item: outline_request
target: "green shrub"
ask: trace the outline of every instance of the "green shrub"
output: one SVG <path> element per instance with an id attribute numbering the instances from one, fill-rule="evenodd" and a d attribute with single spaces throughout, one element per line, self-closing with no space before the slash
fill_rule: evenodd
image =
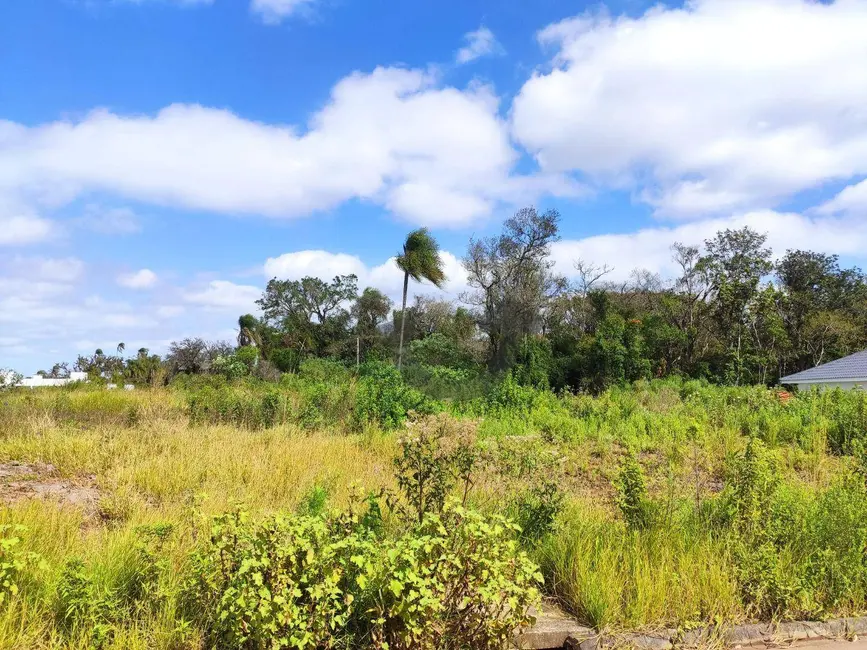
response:
<path id="1" fill-rule="evenodd" d="M 84 562 L 78 558 L 72 558 L 67 561 L 62 571 L 58 582 L 56 611 L 60 629 L 69 637 L 87 637 L 92 646 L 100 647 L 111 638 L 115 630 L 114 622 L 119 605 L 113 593 L 99 590 Z"/>
<path id="2" fill-rule="evenodd" d="M 329 386 L 321 382 L 305 382 L 301 387 L 301 394 L 300 405 L 297 417 L 299 424 L 306 429 L 311 430 L 324 425 L 329 395 Z"/>
<path id="3" fill-rule="evenodd" d="M 779 484 L 779 474 L 775 459 L 762 442 L 756 439 L 750 439 L 743 453 L 735 458 L 729 470 L 729 478 L 725 491 L 722 496 L 726 514 L 741 535 L 748 537 L 759 536 L 767 533 L 767 520 L 776 490 Z"/>
<path id="4" fill-rule="evenodd" d="M 473 471 L 478 460 L 475 426 L 470 422 L 458 420 L 445 414 L 438 414 L 408 424 L 406 433 L 399 440 L 399 452 L 394 461 L 396 480 L 409 511 L 409 518 L 422 522 L 426 514 L 441 512 L 448 496 L 457 482 L 461 485 L 464 503 L 473 479 Z"/>
<path id="5" fill-rule="evenodd" d="M 539 484 L 533 486 L 514 498 L 511 509 L 515 511 L 514 520 L 520 529 L 520 540 L 525 544 L 532 546 L 539 545 L 553 530 L 556 519 L 563 509 L 565 502 L 565 496 L 555 483 L 546 479 Z"/>
<path id="6" fill-rule="evenodd" d="M 101 647 L 109 643 L 123 629 L 134 625 L 139 616 L 152 615 L 162 605 L 175 596 L 161 588 L 162 577 L 172 572 L 164 546 L 174 528 L 169 523 L 137 527 L 134 545 L 125 549 L 115 570 L 105 571 L 106 567 L 89 565 L 79 558 L 69 558 L 60 572 L 56 587 L 54 609 L 58 629 L 68 638 L 75 641 L 85 641 L 91 647 Z"/>
<path id="7" fill-rule="evenodd" d="M 553 372 L 555 365 L 550 341 L 546 338 L 525 336 L 519 348 L 515 365 L 512 371 L 515 379 L 520 385 L 543 389 L 549 389 L 549 379 Z"/>
<path id="8" fill-rule="evenodd" d="M 272 427 L 284 420 L 285 408 L 285 399 L 276 389 L 269 389 L 261 396 L 260 409 L 260 416 L 261 426 L 266 427 Z"/>
<path id="9" fill-rule="evenodd" d="M 239 510 L 215 518 L 209 544 L 193 559 L 192 611 L 207 632 L 211 647 L 260 648 L 283 647 L 306 648 L 330 647 L 352 635 L 352 597 L 358 577 L 365 571 L 364 558 L 371 556 L 372 542 L 358 535 L 332 531 L 323 518 L 277 514 L 258 523 L 250 523 L 246 511 Z"/>
<path id="10" fill-rule="evenodd" d="M 368 362 L 360 368 L 354 408 L 354 420 L 356 428 L 362 428 L 367 424 L 377 424 L 385 429 L 395 429 L 402 425 L 410 411 L 422 414 L 429 414 L 438 410 L 435 404 L 418 391 L 405 385 L 399 372 L 393 365 L 383 362 Z"/>
<path id="11" fill-rule="evenodd" d="M 373 647 L 394 650 L 444 650 L 451 648 L 499 649 L 506 646 L 515 630 L 533 622 L 527 608 L 539 604 L 538 586 L 543 578 L 537 567 L 519 548 L 515 538 L 519 528 L 501 516 L 486 517 L 450 502 L 440 515 L 428 513 L 417 530 L 394 541 L 386 541 L 376 561 L 381 563 L 366 580 L 374 595 L 371 610 L 374 617 L 372 635 Z"/>
<path id="12" fill-rule="evenodd" d="M 852 477 L 840 480 L 821 495 L 816 502 L 814 511 L 808 519 L 807 534 L 812 552 L 807 560 L 807 579 L 814 592 L 822 595 L 822 615 L 841 609 L 860 609 L 867 598 L 867 497 L 864 483 Z"/>
<path id="13" fill-rule="evenodd" d="M 396 538 L 377 539 L 353 514 L 332 518 L 277 514 L 252 523 L 243 509 L 215 518 L 209 542 L 194 555 L 187 599 L 188 610 L 197 616 L 211 646 L 239 648 L 296 648 L 371 647 L 391 650 L 464 648 L 492 649 L 502 647 L 516 628 L 529 623 L 528 606 L 538 603 L 540 575 L 536 566 L 516 547 L 515 526 L 501 517 L 486 517 L 451 505 L 439 515 L 429 513 L 420 524 Z"/>
<path id="14" fill-rule="evenodd" d="M 496 413 L 508 412 L 528 414 L 540 398 L 540 391 L 530 386 L 521 385 L 511 372 L 507 372 L 500 383 L 495 386 L 487 398 L 490 410 Z"/>
<path id="15" fill-rule="evenodd" d="M 223 386 L 219 388 L 206 387 L 188 393 L 187 398 L 188 412 L 191 424 L 196 425 L 207 423 L 216 424 L 228 424 L 249 429 L 267 428 L 284 422 L 287 418 L 288 410 L 285 397 L 277 388 L 270 387 L 257 389 L 241 386 Z"/>
<path id="16" fill-rule="evenodd" d="M 301 361 L 301 356 L 296 350 L 289 348 L 277 348 L 270 353 L 270 360 L 279 371 L 285 373 L 293 373 L 298 372 Z"/>
<path id="17" fill-rule="evenodd" d="M 642 529 L 650 527 L 653 522 L 653 505 L 648 498 L 644 475 L 640 465 L 634 455 L 628 455 L 624 461 L 616 481 L 617 494 L 616 502 L 629 529 Z"/>
<path id="18" fill-rule="evenodd" d="M 297 509 L 300 515 L 319 516 L 324 514 L 330 497 L 330 491 L 327 487 L 318 484 L 312 486 L 302 497 Z"/>
<path id="19" fill-rule="evenodd" d="M 427 396 L 434 399 L 447 400 L 458 403 L 459 408 L 465 403 L 475 400 L 483 400 L 490 390 L 494 378 L 487 372 L 479 372 L 475 368 L 465 369 L 409 363 L 403 366 L 402 373 L 405 382 L 409 385 L 418 389 Z"/>
<path id="20" fill-rule="evenodd" d="M 455 341 L 438 332 L 423 338 L 412 341 L 409 346 L 409 358 L 416 363 L 428 366 L 467 370 L 475 367 L 475 361 L 471 353 L 461 346 Z"/>
<path id="21" fill-rule="evenodd" d="M 302 361 L 299 365 L 298 374 L 302 379 L 314 382 L 338 383 L 348 381 L 350 373 L 346 366 L 339 362 L 327 359 L 315 358 L 309 358 Z"/>
<path id="22" fill-rule="evenodd" d="M 258 364 L 260 355 L 259 353 L 259 349 L 253 346 L 242 346 L 237 349 L 233 355 L 235 359 L 243 364 L 247 368 L 248 372 L 252 372 L 256 365 Z"/>

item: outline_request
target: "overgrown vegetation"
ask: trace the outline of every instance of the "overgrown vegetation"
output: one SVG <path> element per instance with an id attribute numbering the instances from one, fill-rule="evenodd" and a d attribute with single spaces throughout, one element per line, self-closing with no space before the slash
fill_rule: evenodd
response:
<path id="1" fill-rule="evenodd" d="M 605 281 L 610 269 L 576 261 L 572 283 L 557 274 L 549 250 L 558 237 L 558 213 L 523 209 L 505 223 L 502 235 L 471 242 L 464 261 L 469 287 L 460 306 L 426 297 L 398 310 L 375 288 L 358 289 L 356 276 L 271 280 L 258 303 L 263 315 L 239 317 L 237 342 L 176 341 L 164 359 L 143 348 L 130 358 L 97 350 L 73 364 L 90 382 L 30 392 L 11 388 L 17 378 L 0 372 L 0 461 L 12 461 L 0 487 L 0 643 L 3 647 L 102 648 L 495 648 L 531 619 L 528 608 L 545 594 L 587 624 L 603 628 L 687 627 L 709 622 L 825 617 L 867 612 L 867 393 L 833 391 L 787 395 L 768 388 L 782 375 L 841 355 L 867 343 L 867 280 L 858 269 L 840 269 L 834 257 L 792 250 L 774 264 L 763 235 L 747 229 L 720 232 L 700 249 L 674 244 L 673 255 L 681 274 L 669 283 L 643 272 L 618 287 Z M 398 262 L 406 280 L 446 282 L 436 243 L 424 229 L 409 234 Z M 98 503 L 63 498 L 78 482 L 99 494 Z M 104 390 L 108 383 L 135 383 L 135 392 Z M 60 362 L 43 375 L 63 378 L 70 368 Z M 39 490 L 40 472 L 51 475 L 50 489 Z"/>
<path id="2" fill-rule="evenodd" d="M 703 622 L 826 617 L 867 611 L 867 494 L 863 392 L 806 393 L 785 399 L 765 388 L 719 387 L 696 381 L 645 381 L 592 396 L 563 394 L 519 384 L 510 373 L 481 395 L 435 399 L 382 365 L 355 369 L 311 360 L 277 384 L 255 379 L 188 378 L 167 389 L 114 392 L 88 387 L 7 392 L 0 415 L 0 459 L 51 464 L 60 478 L 75 483 L 92 475 L 101 498 L 93 507 L 16 497 L 2 509 L 0 641 L 8 647 L 272 647 L 438 647 L 436 639 L 464 639 L 468 647 L 492 647 L 529 619 L 525 608 L 541 592 L 555 598 L 584 623 L 613 629 L 696 625 Z M 364 392 L 364 381 L 375 382 L 376 392 Z"/>
<path id="3" fill-rule="evenodd" d="M 164 359 L 144 348 L 128 358 L 122 342 L 114 355 L 98 349 L 90 356 L 80 355 L 71 368 L 86 373 L 90 380 L 153 386 L 165 384 L 178 374 L 206 374 L 234 379 L 250 376 L 276 383 L 281 373 L 294 372 L 308 359 L 327 359 L 354 366 L 367 362 L 390 361 L 419 380 L 437 379 L 439 398 L 488 386 L 509 370 L 521 385 L 595 393 L 635 380 L 673 376 L 696 378 L 729 385 L 774 384 L 779 378 L 867 347 L 867 278 L 859 268 L 842 269 L 836 256 L 798 249 L 775 255 L 766 245 L 766 236 L 749 228 L 719 231 L 701 247 L 672 242 L 673 277 L 667 279 L 637 268 L 627 281 L 611 282 L 613 268 L 575 259 L 569 274 L 554 264 L 550 248 L 559 238 L 559 212 L 524 208 L 505 221 L 500 235 L 470 241 L 462 262 L 468 288 L 456 302 L 417 295 L 414 304 L 407 306 L 409 279 L 439 288 L 447 281 L 436 240 L 423 228 L 409 234 L 395 262 L 405 277 L 401 308 L 394 310 L 392 300 L 373 286 L 360 290 L 356 275 L 269 281 L 257 303 L 262 315 L 241 315 L 237 322 L 237 342 L 225 342 L 188 338 L 171 344 Z M 54 378 L 69 376 L 70 363 L 57 363 L 40 374 Z"/>

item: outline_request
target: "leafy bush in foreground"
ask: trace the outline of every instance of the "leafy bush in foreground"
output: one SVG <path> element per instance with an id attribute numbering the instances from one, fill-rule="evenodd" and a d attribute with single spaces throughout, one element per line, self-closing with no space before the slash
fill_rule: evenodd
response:
<path id="1" fill-rule="evenodd" d="M 530 622 L 526 608 L 538 601 L 539 570 L 516 545 L 516 527 L 501 517 L 486 517 L 451 504 L 439 515 L 427 514 L 423 522 L 397 538 L 378 538 L 356 514 L 329 518 L 279 514 L 252 523 L 243 509 L 215 518 L 209 543 L 194 556 L 189 609 L 208 633 L 211 646 L 240 648 L 302 648 L 371 647 L 384 649 L 501 648 L 515 629 Z"/>

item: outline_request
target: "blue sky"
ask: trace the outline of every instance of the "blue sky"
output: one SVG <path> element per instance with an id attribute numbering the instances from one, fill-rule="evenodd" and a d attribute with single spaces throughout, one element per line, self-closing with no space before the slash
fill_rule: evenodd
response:
<path id="1" fill-rule="evenodd" d="M 840 254 L 846 264 L 867 263 L 867 0 L 709 0 L 653 5 L 639 0 L 599 3 L 509 0 L 387 2 L 382 0 L 15 0 L 0 4 L 0 363 L 27 373 L 98 347 L 163 350 L 170 340 L 189 335 L 231 339 L 238 314 L 250 311 L 267 278 L 349 273 L 397 298 L 401 281 L 390 259 L 409 228 L 429 225 L 445 249 L 449 280 L 444 296 L 456 299 L 466 284 L 459 262 L 470 236 L 496 233 L 503 219 L 524 204 L 561 210 L 563 239 L 552 251 L 559 270 L 569 275 L 577 258 L 612 265 L 619 280 L 636 267 L 670 275 L 669 245 L 675 241 L 698 244 L 721 228 L 748 225 L 767 233 L 774 249 L 809 248 Z"/>

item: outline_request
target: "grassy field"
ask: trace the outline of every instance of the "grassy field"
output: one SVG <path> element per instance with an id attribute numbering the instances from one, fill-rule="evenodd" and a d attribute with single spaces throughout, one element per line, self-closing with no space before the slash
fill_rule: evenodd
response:
<path id="1" fill-rule="evenodd" d="M 398 534 L 406 525 L 394 498 L 403 488 L 393 460 L 403 452 L 406 409 L 440 413 L 473 449 L 472 475 L 451 488 L 470 507 L 486 516 L 503 512 L 523 527 L 518 544 L 542 569 L 542 591 L 587 624 L 610 629 L 644 629 L 775 618 L 822 618 L 867 610 L 867 498 L 863 438 L 867 436 L 867 402 L 862 394 L 811 394 L 784 400 L 765 388 L 717 388 L 694 382 L 652 382 L 610 391 L 597 397 L 552 394 L 504 382 L 485 395 L 438 401 L 395 382 L 324 376 L 312 371 L 271 385 L 193 382 L 164 389 L 123 392 L 78 388 L 4 393 L 0 410 L 0 524 L 5 525 L 0 553 L 15 589 L 6 588 L 0 608 L 0 646 L 9 647 L 198 648 L 213 644 L 203 621 L 190 613 L 183 596 L 197 552 L 206 542 L 213 518 L 242 504 L 253 519 L 281 511 L 313 516 L 349 508 L 367 495 L 386 493 L 380 501 L 384 539 Z"/>

